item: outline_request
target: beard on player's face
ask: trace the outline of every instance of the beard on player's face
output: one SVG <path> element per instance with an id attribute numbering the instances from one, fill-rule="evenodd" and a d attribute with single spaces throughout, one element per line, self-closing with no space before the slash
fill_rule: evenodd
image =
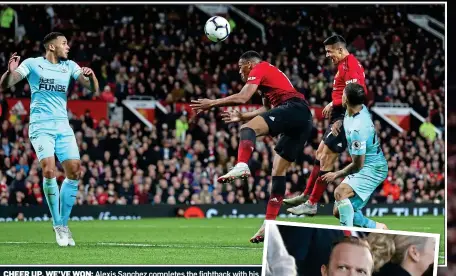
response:
<path id="1" fill-rule="evenodd" d="M 65 49 L 59 49 L 58 54 L 57 52 L 57 57 L 62 60 L 67 60 L 68 58 L 68 54 L 69 53 L 65 52 Z"/>
<path id="2" fill-rule="evenodd" d="M 333 54 L 331 58 L 331 59 L 334 64 L 338 64 L 342 59 L 341 54 L 338 52 L 337 52 Z"/>
<path id="3" fill-rule="evenodd" d="M 64 61 L 68 59 L 68 53 L 69 49 L 65 49 L 67 48 L 63 46 L 51 45 L 54 47 L 50 47 L 49 50 L 59 59 Z"/>
<path id="4" fill-rule="evenodd" d="M 327 57 L 335 64 L 337 65 L 343 58 L 343 49 L 334 45 L 332 46 L 326 46 Z"/>
<path id="5" fill-rule="evenodd" d="M 345 93 L 342 95 L 342 105 L 345 109 L 346 108 L 348 107 L 347 100 Z"/>
<path id="6" fill-rule="evenodd" d="M 68 44 L 67 45 L 67 40 L 65 37 L 61 36 L 56 39 L 55 48 L 56 52 L 55 53 L 59 59 L 63 60 L 67 60 L 68 59 L 68 55 L 70 48 Z"/>

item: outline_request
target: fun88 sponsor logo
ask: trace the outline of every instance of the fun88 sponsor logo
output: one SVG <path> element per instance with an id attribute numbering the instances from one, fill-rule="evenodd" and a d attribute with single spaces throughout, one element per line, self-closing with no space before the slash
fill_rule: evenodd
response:
<path id="1" fill-rule="evenodd" d="M 57 84 L 55 84 L 55 80 L 53 79 L 49 79 L 41 77 L 39 83 L 39 90 L 43 90 L 50 91 L 66 93 L 67 87 L 63 85 Z"/>

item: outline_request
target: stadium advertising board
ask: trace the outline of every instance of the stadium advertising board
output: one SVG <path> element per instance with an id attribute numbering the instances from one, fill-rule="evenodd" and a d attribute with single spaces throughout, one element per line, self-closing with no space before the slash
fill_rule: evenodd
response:
<path id="1" fill-rule="evenodd" d="M 210 204 L 208 205 L 190 206 L 168 205 L 132 205 L 76 206 L 73 208 L 71 220 L 76 221 L 111 220 L 139 220 L 144 218 L 175 217 L 179 216 L 189 218 L 193 217 L 204 218 L 235 218 L 239 219 L 248 218 L 264 218 L 266 204 L 231 204 L 227 205 L 217 204 Z M 443 204 L 396 204 L 392 205 L 384 204 L 376 204 L 374 205 L 367 205 L 364 210 L 365 216 L 384 216 L 388 215 L 401 216 L 422 216 L 426 215 L 437 216 L 445 214 Z M 0 222 L 29 221 L 48 221 L 51 219 L 47 206 L 41 206 L 21 207 L 11 206 L 0 207 Z M 332 205 L 327 205 L 319 208 L 319 215 L 326 216 L 332 216 Z M 283 218 L 290 217 L 295 217 L 285 213 L 286 208 L 282 208 L 279 217 Z"/>

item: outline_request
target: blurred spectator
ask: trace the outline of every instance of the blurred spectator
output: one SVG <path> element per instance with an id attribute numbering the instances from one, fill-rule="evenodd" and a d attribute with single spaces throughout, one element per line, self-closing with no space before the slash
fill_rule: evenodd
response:
<path id="1" fill-rule="evenodd" d="M 104 88 L 103 92 L 101 94 L 101 99 L 104 101 L 111 103 L 115 103 L 116 101 L 116 99 L 114 95 L 111 90 L 111 87 L 108 85 L 107 84 Z"/>
<path id="2" fill-rule="evenodd" d="M 433 142 L 435 139 L 437 135 L 436 130 L 435 132 L 435 127 L 431 122 L 430 117 L 427 117 L 425 121 L 425 122 L 422 123 L 419 129 L 421 136 Z"/>
<path id="3" fill-rule="evenodd" d="M 8 5 L 3 4 L 0 11 L 0 29 L 2 34 L 10 38 L 14 39 L 15 35 L 15 26 L 14 22 L 16 18 L 15 17 L 15 10 Z"/>
<path id="4" fill-rule="evenodd" d="M 186 116 L 185 115 L 181 115 L 179 119 L 177 119 L 175 123 L 176 129 L 176 138 L 183 142 L 185 141 L 186 131 L 187 131 L 189 127 Z"/>

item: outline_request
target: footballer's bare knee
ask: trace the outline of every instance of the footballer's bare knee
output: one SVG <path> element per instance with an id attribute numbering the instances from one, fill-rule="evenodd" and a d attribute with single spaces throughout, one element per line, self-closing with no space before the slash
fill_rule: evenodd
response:
<path id="1" fill-rule="evenodd" d="M 79 180 L 80 178 L 80 172 L 81 164 L 80 160 L 67 160 L 62 163 L 64 168 L 66 177 L 69 179 L 75 180 Z"/>
<path id="2" fill-rule="evenodd" d="M 43 159 L 42 159 L 40 163 L 41 163 L 41 167 L 43 172 L 43 176 L 48 179 L 50 179 L 56 177 L 55 172 L 56 168 L 55 163 L 55 158 L 53 157 L 48 157 Z"/>
<path id="3" fill-rule="evenodd" d="M 338 201 L 348 198 L 352 197 L 354 196 L 354 192 L 352 188 L 347 184 L 346 183 L 342 183 L 335 189 L 334 193 L 335 199 Z"/>

